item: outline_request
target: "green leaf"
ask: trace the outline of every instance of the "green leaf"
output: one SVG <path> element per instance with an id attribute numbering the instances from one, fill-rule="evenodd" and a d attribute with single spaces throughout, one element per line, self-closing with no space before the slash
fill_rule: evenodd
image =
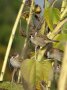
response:
<path id="1" fill-rule="evenodd" d="M 67 41 L 67 34 L 66 34 L 62 32 L 61 35 L 60 33 L 57 39 L 59 42 L 60 43 L 55 43 L 54 46 L 55 48 L 59 48 L 59 49 L 64 51 L 65 45 L 65 44 Z"/>
<path id="2" fill-rule="evenodd" d="M 50 80 L 52 80 L 53 70 L 52 71 L 52 66 L 51 62 L 47 60 L 41 61 L 40 62 L 38 61 L 28 59 L 22 62 L 21 71 L 22 75 L 27 83 L 28 83 L 29 86 L 32 87 L 36 84 L 36 88 L 37 86 L 38 88 L 37 83 L 40 83 L 41 80 L 43 80 L 47 82 Z"/>
<path id="3" fill-rule="evenodd" d="M 10 82 L 4 82 L 0 83 L 0 90 L 24 90 L 23 87 L 24 86 L 19 84 L 12 82 L 14 83 Z"/>
<path id="4" fill-rule="evenodd" d="M 21 72 L 24 79 L 29 87 L 30 88 L 32 88 L 34 86 L 36 78 L 35 79 L 36 71 L 36 61 L 34 60 L 26 59 L 28 60 L 24 60 L 22 63 L 21 68 Z"/>
<path id="5" fill-rule="evenodd" d="M 51 12 L 51 8 L 47 8 L 46 10 L 45 8 L 45 16 L 44 16 L 47 23 L 51 31 L 52 29 L 53 31 L 53 25 L 52 18 L 51 14 L 52 16 Z"/>
<path id="6" fill-rule="evenodd" d="M 61 40 L 63 41 L 67 41 L 67 34 L 61 34 Z"/>
<path id="7" fill-rule="evenodd" d="M 60 19 L 60 13 L 59 9 L 55 8 L 52 8 L 52 14 L 51 12 L 52 16 L 51 14 L 52 18 L 53 24 L 57 24 Z"/>
<path id="8" fill-rule="evenodd" d="M 57 8 L 53 8 L 52 7 L 45 9 L 45 19 L 51 31 L 52 29 L 53 31 L 53 25 L 56 24 L 57 24 L 60 19 L 60 13 L 58 9 Z"/>
<path id="9" fill-rule="evenodd" d="M 50 61 L 46 60 L 42 61 L 39 61 L 41 62 L 36 61 L 36 80 L 37 82 L 43 80 L 47 82 L 52 79 L 52 73 L 53 75 L 52 69 L 52 65 Z"/>
<path id="10" fill-rule="evenodd" d="M 67 23 L 65 23 L 62 28 L 62 32 L 65 34 L 67 34 Z"/>

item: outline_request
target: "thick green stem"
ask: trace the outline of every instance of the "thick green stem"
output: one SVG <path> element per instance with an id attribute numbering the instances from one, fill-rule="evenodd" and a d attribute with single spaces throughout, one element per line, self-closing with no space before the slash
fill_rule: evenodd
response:
<path id="1" fill-rule="evenodd" d="M 67 0 L 64 0 L 62 1 L 61 12 L 63 12 L 67 4 Z"/>
<path id="2" fill-rule="evenodd" d="M 62 13 L 61 14 L 60 19 L 61 21 L 66 14 L 67 12 L 67 5 L 66 7 Z"/>
<path id="3" fill-rule="evenodd" d="M 59 32 L 61 27 L 63 26 L 63 24 L 67 22 L 67 18 L 65 19 L 57 24 L 57 25 L 53 31 L 53 32 L 48 34 L 48 37 L 51 39 L 55 37 L 57 35 L 58 35 Z"/>
<path id="4" fill-rule="evenodd" d="M 67 90 L 66 86 L 67 88 L 66 83 L 67 85 L 67 42 L 66 44 L 64 54 L 63 61 L 62 59 L 62 64 L 60 76 L 58 86 L 58 90 Z"/>

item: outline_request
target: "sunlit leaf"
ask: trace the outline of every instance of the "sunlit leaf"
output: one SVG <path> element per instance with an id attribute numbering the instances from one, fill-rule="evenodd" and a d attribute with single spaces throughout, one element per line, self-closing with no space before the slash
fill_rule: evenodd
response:
<path id="1" fill-rule="evenodd" d="M 46 60 L 42 61 L 39 61 L 41 62 L 36 61 L 36 80 L 37 82 L 43 80 L 47 82 L 48 81 L 53 78 L 51 77 L 53 76 L 49 76 L 52 74 L 52 66 L 50 61 Z"/>
<path id="2" fill-rule="evenodd" d="M 57 24 L 60 19 L 60 13 L 59 9 L 55 8 L 52 8 L 52 14 L 51 12 L 52 16 L 51 14 L 52 18 L 51 16 L 53 23 L 53 24 Z"/>
<path id="3" fill-rule="evenodd" d="M 50 8 L 52 7 L 45 9 L 45 16 L 44 16 L 47 23 L 50 29 L 53 30 L 53 24 L 57 24 L 60 19 L 60 13 L 58 9 L 56 8 Z"/>
<path id="4" fill-rule="evenodd" d="M 35 81 L 36 77 L 35 79 L 36 71 L 36 62 L 37 61 L 28 59 L 24 61 L 23 62 L 21 66 L 21 71 L 22 75 L 27 83 L 29 85 L 31 86 L 29 87 L 33 87 L 35 83 Z"/>
<path id="5" fill-rule="evenodd" d="M 45 8 L 45 15 L 44 16 L 47 23 L 51 31 L 52 29 L 53 31 L 53 25 L 51 13 L 52 13 L 51 10 L 51 8 L 47 8 L 46 10 Z"/>
<path id="6" fill-rule="evenodd" d="M 64 51 L 66 40 L 67 42 L 67 34 L 66 34 L 62 32 L 63 33 L 60 33 L 57 39 L 59 42 L 58 43 L 54 43 L 54 47 L 57 48 L 58 48 Z"/>
<path id="7" fill-rule="evenodd" d="M 41 61 L 40 62 L 38 61 L 28 59 L 28 60 L 23 61 L 21 68 L 22 75 L 26 81 L 30 86 L 34 86 L 35 83 L 38 88 L 37 84 L 38 86 L 38 83 L 41 83 L 39 82 L 43 80 L 47 82 L 52 79 L 53 72 L 52 67 L 52 66 L 51 62 L 47 60 Z"/>

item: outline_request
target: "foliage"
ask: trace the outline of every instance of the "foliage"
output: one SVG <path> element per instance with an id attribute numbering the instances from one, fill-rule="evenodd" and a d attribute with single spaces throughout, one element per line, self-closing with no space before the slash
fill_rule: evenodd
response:
<path id="1" fill-rule="evenodd" d="M 10 82 L 3 82 L 1 83 L 0 84 L 0 88 L 7 90 L 24 90 L 22 85 Z"/>
<path id="2" fill-rule="evenodd" d="M 58 22 L 60 19 L 60 11 L 56 8 L 48 7 L 50 8 L 45 9 L 45 15 L 44 16 L 47 23 L 50 29 L 53 30 L 53 25 L 58 23 Z"/>
<path id="3" fill-rule="evenodd" d="M 55 79 L 60 73 L 60 69 L 58 73 L 58 70 L 57 73 L 55 72 L 57 68 L 56 64 L 55 67 L 54 65 L 56 60 L 56 57 L 58 57 L 58 55 L 56 53 L 54 54 L 55 50 L 59 51 L 60 53 L 60 57 L 63 53 L 64 55 L 64 45 L 67 41 L 67 17 L 66 12 L 63 11 L 62 14 L 57 7 L 52 7 L 49 2 L 49 1 L 45 0 L 47 1 L 45 6 L 44 8 L 44 12 L 42 16 L 41 15 L 41 10 L 39 14 L 38 12 L 35 12 L 35 10 L 37 6 L 34 2 L 34 7 L 35 9 L 33 9 L 32 4 L 30 7 L 29 5 L 24 7 L 24 11 L 22 12 L 21 21 L 21 27 L 20 25 L 21 31 L 21 36 L 17 34 L 20 32 L 17 32 L 17 33 L 14 40 L 15 43 L 13 43 L 13 49 L 16 45 L 17 48 L 19 47 L 18 51 L 21 52 L 21 54 L 20 56 L 23 61 L 22 60 L 21 67 L 21 72 L 22 82 L 26 82 L 22 84 L 24 85 L 23 86 L 27 85 L 26 90 L 33 90 L 33 88 L 36 88 L 37 90 L 41 90 L 42 86 L 41 87 L 42 83 L 43 80 L 45 84 L 46 82 L 46 86 L 42 85 L 45 87 L 43 88 L 51 87 L 51 90 L 56 90 L 57 87 L 55 87 L 58 80 L 58 79 L 59 78 Z M 11 25 L 12 21 L 13 22 L 15 14 L 12 14 L 14 15 L 9 17 L 13 17 L 11 21 L 8 17 L 9 20 L 5 19 L 7 18 L 7 12 L 5 17 L 4 18 L 8 24 L 9 22 L 9 24 L 2 27 L 3 31 L 5 27 L 7 30 L 8 31 L 1 32 L 1 35 L 4 33 L 4 35 L 3 36 L 0 36 L 0 39 L 1 43 L 6 44 L 6 43 L 8 40 L 8 35 L 12 32 L 9 32 L 9 30 L 8 25 Z M 35 40 L 34 39 L 35 43 L 33 41 L 32 43 L 31 36 L 33 36 L 33 34 L 35 38 L 35 35 L 38 37 L 38 34 L 43 36 L 47 36 L 48 39 L 45 40 L 45 42 L 47 42 L 46 45 L 43 46 L 45 47 L 41 47 L 39 44 L 39 47 L 36 51 L 36 45 L 38 48 L 38 44 L 36 44 L 37 41 Z M 6 10 L 9 14 L 10 16 L 13 12 L 13 9 L 9 8 L 7 6 Z M 61 64 L 62 62 L 63 57 L 62 55 L 62 59 L 59 61 L 57 63 L 61 68 Z M 51 59 L 49 56 L 49 52 L 48 51 L 53 54 L 50 56 L 52 57 Z M 12 3 L 15 5 L 11 8 L 16 7 L 17 3 Z M 24 13 L 28 14 L 26 19 L 26 15 L 24 19 Z M 60 18 L 63 13 L 65 13 L 61 20 L 61 18 Z M 50 41 L 52 40 L 57 40 L 54 42 Z M 22 53 L 21 51 L 22 47 L 23 48 Z M 65 20 L 65 21 L 63 24 L 62 22 Z M 4 42 L 4 40 L 5 36 L 6 38 Z M 52 52 L 52 50 L 54 49 L 53 53 Z M 0 53 L 4 52 L 4 50 L 1 52 Z M 30 16 L 29 13 L 26 12 L 30 12 Z M 3 24 L 3 20 L 1 20 L 2 22 Z M 42 39 L 40 40 L 43 40 L 44 43 L 44 40 Z M 46 41 L 50 40 L 49 42 Z M 16 86 L 12 86 L 15 87 L 16 89 Z M 45 20 L 44 21 L 44 22 L 41 21 Z M 22 32 L 23 30 L 24 32 L 24 33 Z M 36 34 L 37 31 L 37 36 Z M 57 53 L 59 54 L 58 51 Z M 10 3 L 9 6 L 10 7 Z M 40 10 L 42 9 L 38 9 Z M 41 37 L 40 35 L 39 37 Z M 30 42 L 31 40 L 31 44 Z M 15 50 L 17 51 L 17 49 Z M 11 89 L 13 90 L 13 88 Z M 2 18 L 2 15 L 1 16 Z M 17 43 L 18 42 L 20 43 Z M 54 58 L 53 56 L 54 55 Z"/>

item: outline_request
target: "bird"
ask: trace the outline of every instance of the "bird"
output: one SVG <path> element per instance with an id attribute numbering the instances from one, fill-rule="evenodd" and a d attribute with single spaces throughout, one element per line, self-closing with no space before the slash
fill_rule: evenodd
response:
<path id="1" fill-rule="evenodd" d="M 10 59 L 10 64 L 14 69 L 12 75 L 12 82 L 14 82 L 14 78 L 16 73 L 20 68 L 22 60 L 19 60 L 19 54 L 15 55 L 17 56 L 12 56 Z"/>
<path id="2" fill-rule="evenodd" d="M 45 35 L 38 34 L 36 31 L 34 37 L 32 34 L 30 38 L 31 42 L 37 46 L 43 47 L 47 44 L 53 42 L 60 42 L 56 40 L 52 40 L 50 39 Z"/>
<path id="3" fill-rule="evenodd" d="M 61 64 L 63 57 L 64 52 L 61 50 L 57 48 L 51 48 L 53 47 L 49 48 L 48 48 L 45 54 L 46 58 L 52 60 L 50 61 L 54 61 L 52 63 L 53 69 L 54 75 L 53 73 L 54 77 L 55 82 L 58 78 L 61 68 Z"/>
<path id="4" fill-rule="evenodd" d="M 47 49 L 46 54 L 45 56 L 49 59 L 53 59 L 59 61 L 59 62 L 62 61 L 63 55 L 63 51 L 57 48 L 49 48 L 51 49 Z"/>

